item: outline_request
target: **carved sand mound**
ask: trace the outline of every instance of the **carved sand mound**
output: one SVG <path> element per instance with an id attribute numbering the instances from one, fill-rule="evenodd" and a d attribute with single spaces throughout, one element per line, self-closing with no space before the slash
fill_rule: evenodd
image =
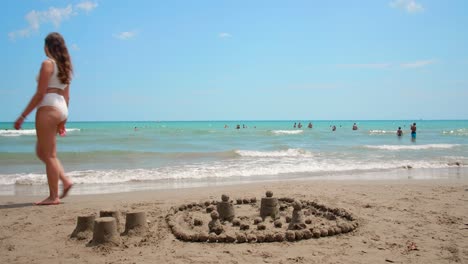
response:
<path id="1" fill-rule="evenodd" d="M 145 212 L 141 211 L 135 212 L 126 212 L 125 230 L 123 233 L 119 233 L 120 227 L 120 211 L 112 211 L 106 210 L 99 213 L 100 217 L 98 218 L 94 215 L 88 215 L 78 216 L 76 226 L 70 237 L 79 240 L 91 239 L 87 245 L 92 246 L 104 245 L 111 246 L 117 246 L 121 244 L 121 237 L 123 236 L 127 237 L 134 236 L 143 236 L 147 233 L 148 225 Z"/>
<path id="2" fill-rule="evenodd" d="M 168 224 L 176 238 L 183 241 L 197 242 L 242 243 L 248 242 L 253 243 L 291 241 L 332 236 L 350 232 L 357 228 L 358 223 L 353 215 L 341 208 L 331 208 L 315 201 L 297 200 L 290 198 L 275 198 L 269 190 L 262 199 L 259 206 L 256 198 L 230 200 L 228 195 L 223 194 L 220 201 L 207 201 L 203 203 L 192 203 L 171 208 L 166 218 Z"/>

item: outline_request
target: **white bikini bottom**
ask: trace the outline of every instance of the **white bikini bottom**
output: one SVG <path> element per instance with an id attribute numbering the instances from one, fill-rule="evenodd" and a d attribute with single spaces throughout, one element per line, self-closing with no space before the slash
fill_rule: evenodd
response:
<path id="1" fill-rule="evenodd" d="M 63 96 L 55 93 L 46 93 L 42 100 L 37 107 L 38 109 L 43 106 L 50 106 L 54 107 L 58 110 L 59 110 L 61 114 L 62 120 L 63 122 L 68 116 L 68 108 L 65 100 Z"/>

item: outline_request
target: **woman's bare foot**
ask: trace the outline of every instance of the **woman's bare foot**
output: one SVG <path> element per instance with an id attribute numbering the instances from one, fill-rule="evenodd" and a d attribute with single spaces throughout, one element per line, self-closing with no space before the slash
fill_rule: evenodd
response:
<path id="1" fill-rule="evenodd" d="M 38 205 L 56 205 L 60 204 L 60 199 L 58 198 L 52 199 L 54 198 L 48 197 L 47 198 L 40 202 L 36 202 L 33 204 Z"/>
<path id="2" fill-rule="evenodd" d="M 63 186 L 63 192 L 61 196 L 59 197 L 60 199 L 65 198 L 70 190 L 73 186 L 74 185 L 70 182 L 66 183 L 64 181 Z"/>

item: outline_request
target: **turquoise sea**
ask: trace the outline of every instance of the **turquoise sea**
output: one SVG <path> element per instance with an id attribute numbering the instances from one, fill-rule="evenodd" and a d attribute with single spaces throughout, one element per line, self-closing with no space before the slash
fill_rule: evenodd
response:
<path id="1" fill-rule="evenodd" d="M 75 183 L 74 194 L 80 194 L 127 191 L 146 189 L 175 188 L 248 182 L 305 178 L 314 179 L 391 179 L 464 178 L 468 177 L 468 120 L 444 121 L 409 120 L 375 121 L 312 121 L 313 129 L 307 128 L 308 120 L 286 121 L 218 121 L 104 122 L 68 122 L 66 137 L 58 137 L 58 155 L 67 173 Z M 35 132 L 33 123 L 25 123 L 23 130 L 15 131 L 11 123 L 2 122 L 0 126 L 0 195 L 25 194 L 47 194 L 45 168 L 35 156 Z M 412 122 L 417 122 L 417 137 L 415 141 L 411 140 L 409 129 Z M 400 125 L 405 133 L 400 139 L 396 135 L 396 130 Z M 294 122 L 304 125 L 301 129 L 293 128 Z M 357 132 L 351 129 L 354 122 L 359 126 Z M 330 128 L 333 124 L 338 128 L 334 133 Z"/>

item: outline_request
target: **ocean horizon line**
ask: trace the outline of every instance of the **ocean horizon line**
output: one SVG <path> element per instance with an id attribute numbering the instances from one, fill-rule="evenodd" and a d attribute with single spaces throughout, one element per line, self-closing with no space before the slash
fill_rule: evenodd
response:
<path id="1" fill-rule="evenodd" d="M 148 122 L 153 122 L 157 123 L 164 122 L 305 122 L 303 121 L 309 122 L 316 121 L 321 122 L 325 121 L 346 122 L 365 122 L 369 121 L 373 122 L 378 121 L 406 121 L 410 122 L 429 121 L 468 121 L 468 117 L 467 119 L 257 119 L 249 119 L 241 120 L 243 119 L 234 120 L 236 119 L 230 120 L 75 120 L 69 120 L 66 122 L 79 123 L 95 123 L 99 122 L 103 123 L 122 122 L 120 123 L 129 122 L 135 122 L 139 123 Z M 14 121 L 0 121 L 0 123 L 14 123 Z M 26 121 L 23 123 L 35 123 L 35 121 Z"/>

